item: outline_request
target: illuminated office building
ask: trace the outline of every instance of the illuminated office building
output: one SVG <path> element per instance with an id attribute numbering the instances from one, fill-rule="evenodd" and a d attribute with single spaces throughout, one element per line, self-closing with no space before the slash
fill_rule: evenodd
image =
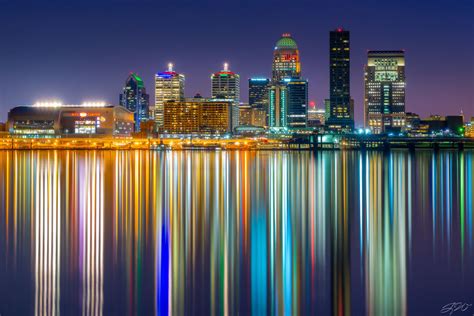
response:
<path id="1" fill-rule="evenodd" d="M 289 33 L 285 33 L 277 42 L 274 48 L 273 56 L 272 71 L 272 80 L 275 84 L 286 78 L 299 78 L 301 75 L 301 68 L 299 52 L 297 45 L 295 41 Z"/>
<path id="2" fill-rule="evenodd" d="M 239 115 L 240 93 L 240 76 L 237 74 L 229 70 L 227 63 L 224 63 L 224 68 L 219 72 L 217 72 L 211 75 L 211 98 L 218 100 L 230 100 L 232 103 L 232 129 L 238 126 L 239 122 Z"/>
<path id="3" fill-rule="evenodd" d="M 169 134 L 223 134 L 231 132 L 231 113 L 232 101 L 217 101 L 213 99 L 195 98 L 191 98 L 184 101 L 165 101 L 164 123 L 162 127 L 162 132 Z"/>
<path id="4" fill-rule="evenodd" d="M 163 123 L 163 117 L 164 105 L 166 101 L 183 101 L 184 99 L 185 76 L 174 71 L 173 70 L 173 64 L 170 63 L 168 66 L 168 71 L 160 72 L 155 75 L 155 97 L 154 116 L 156 124 L 159 128 Z"/>
<path id="5" fill-rule="evenodd" d="M 267 109 L 268 107 L 269 90 L 270 84 L 270 80 L 266 78 L 249 78 L 249 105 L 253 108 L 258 108 Z"/>
<path id="6" fill-rule="evenodd" d="M 146 92 L 144 84 L 141 78 L 135 73 L 131 73 L 127 79 L 122 93 L 119 100 L 120 104 L 121 105 L 130 111 L 134 113 L 135 127 L 135 131 L 140 131 L 140 123 L 144 121 L 148 120 L 150 111 L 149 104 L 149 96 Z"/>
<path id="7" fill-rule="evenodd" d="M 287 112 L 286 110 L 287 117 L 286 121 L 288 127 L 297 128 L 306 127 L 307 123 L 308 94 L 308 81 L 304 79 L 285 79 L 285 84 L 286 82 L 288 96 L 287 105 Z"/>
<path id="8" fill-rule="evenodd" d="M 42 103 L 29 106 L 19 106 L 11 109 L 8 114 L 8 128 L 9 132 L 18 136 L 37 138 L 38 137 L 56 137 L 60 135 L 71 137 L 89 136 L 93 135 L 102 136 L 129 136 L 134 130 L 134 113 L 121 106 L 106 105 L 102 103 L 86 103 L 79 105 L 65 105 L 54 103 Z"/>
<path id="9" fill-rule="evenodd" d="M 345 132 L 352 131 L 354 127 L 354 117 L 353 104 L 351 107 L 350 82 L 350 35 L 349 31 L 340 28 L 330 32 L 329 53 L 330 60 L 329 61 L 330 86 L 329 101 L 329 106 L 327 109 L 327 120 L 326 125 L 328 129 L 340 132 Z"/>
<path id="10" fill-rule="evenodd" d="M 250 105 L 248 104 L 242 103 L 244 104 L 240 104 L 239 109 L 239 126 L 247 126 L 252 125 L 252 109 Z"/>
<path id="11" fill-rule="evenodd" d="M 288 90 L 286 85 L 282 84 L 278 84 L 270 86 L 269 97 L 269 127 L 287 127 L 287 119 L 288 97 Z"/>
<path id="12" fill-rule="evenodd" d="M 368 62 L 365 68 L 365 127 L 371 129 L 373 133 L 381 133 L 402 130 L 405 126 L 405 60 L 404 51 L 368 51 Z"/>
<path id="13" fill-rule="evenodd" d="M 248 82 L 249 84 L 249 104 L 252 109 L 260 114 L 263 110 L 265 112 L 265 116 L 263 125 L 259 125 L 262 123 L 260 121 L 258 126 L 263 126 L 268 125 L 268 118 L 267 116 L 269 112 L 269 91 L 271 84 L 269 79 L 265 78 L 250 78 Z"/>
<path id="14" fill-rule="evenodd" d="M 299 52 L 297 45 L 295 41 L 290 34 L 283 34 L 274 47 L 272 70 L 272 80 L 269 93 L 268 125 L 272 127 L 287 127 L 291 128 L 306 127 L 307 121 L 308 85 L 307 80 L 301 78 L 301 68 Z"/>
<path id="15" fill-rule="evenodd" d="M 266 126 L 267 115 L 267 111 L 263 109 L 256 107 L 252 107 L 248 104 L 241 103 L 239 109 L 239 126 L 251 126 L 262 127 Z"/>

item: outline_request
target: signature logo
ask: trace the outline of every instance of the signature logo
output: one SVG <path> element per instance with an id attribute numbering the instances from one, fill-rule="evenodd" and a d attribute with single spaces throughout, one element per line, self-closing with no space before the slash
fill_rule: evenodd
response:
<path id="1" fill-rule="evenodd" d="M 451 315 L 455 312 L 459 312 L 457 311 L 463 312 L 467 311 L 471 306 L 472 308 L 472 304 L 461 302 L 451 302 L 453 303 L 449 303 L 443 306 L 440 311 L 441 314 L 446 314 Z"/>

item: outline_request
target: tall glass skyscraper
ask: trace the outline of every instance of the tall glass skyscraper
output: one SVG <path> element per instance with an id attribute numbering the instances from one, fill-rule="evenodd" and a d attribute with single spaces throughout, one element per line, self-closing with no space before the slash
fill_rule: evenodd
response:
<path id="1" fill-rule="evenodd" d="M 155 75 L 155 99 L 154 116 L 157 127 L 161 127 L 163 125 L 163 121 L 164 105 L 166 101 L 183 101 L 184 99 L 185 76 L 174 71 L 173 68 L 173 64 L 170 63 L 168 66 L 168 71 L 160 72 Z"/>
<path id="2" fill-rule="evenodd" d="M 406 84 L 405 71 L 405 54 L 402 50 L 395 51 L 368 51 L 368 62 L 365 68 L 365 126 L 371 129 L 373 133 L 380 133 L 394 131 L 398 131 L 404 128 L 405 124 L 405 88 Z"/>
<path id="3" fill-rule="evenodd" d="M 128 77 L 123 88 L 122 94 L 120 94 L 119 103 L 130 111 L 134 113 L 135 131 L 140 131 L 140 123 L 149 119 L 149 96 L 146 91 L 143 81 L 136 73 L 131 73 Z"/>
<path id="4" fill-rule="evenodd" d="M 232 130 L 239 125 L 239 114 L 240 92 L 240 76 L 237 74 L 229 70 L 227 63 L 224 63 L 224 68 L 219 72 L 217 72 L 211 75 L 211 98 L 216 99 L 220 99 L 231 100 L 232 104 Z"/>
<path id="5" fill-rule="evenodd" d="M 274 48 L 273 56 L 272 73 L 272 80 L 275 84 L 286 78 L 299 78 L 301 75 L 301 68 L 299 52 L 297 45 L 295 41 L 289 33 L 285 33 L 277 42 Z"/>
<path id="6" fill-rule="evenodd" d="M 308 96 L 308 81 L 305 79 L 285 79 L 284 81 L 286 84 L 288 93 L 287 108 L 287 117 L 286 122 L 288 127 L 299 128 L 306 127 L 307 123 Z"/>
<path id="7" fill-rule="evenodd" d="M 270 79 L 264 78 L 250 78 L 248 82 L 249 86 L 249 105 L 253 110 L 260 111 L 265 111 L 268 115 L 269 109 L 269 97 Z M 266 114 L 266 118 L 265 121 L 265 125 L 268 125 L 268 118 Z"/>
<path id="8" fill-rule="evenodd" d="M 326 125 L 329 129 L 337 131 L 351 131 L 354 127 L 354 118 L 353 107 L 351 107 L 350 82 L 350 32 L 340 28 L 330 32 L 329 53 L 330 90 L 329 95 L 329 109 L 328 118 Z"/>

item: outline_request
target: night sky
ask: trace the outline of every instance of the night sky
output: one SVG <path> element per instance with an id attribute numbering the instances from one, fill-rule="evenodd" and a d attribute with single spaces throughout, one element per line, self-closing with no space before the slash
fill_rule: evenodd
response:
<path id="1" fill-rule="evenodd" d="M 405 48 L 407 68 L 407 111 L 416 112 L 424 116 L 431 114 L 458 114 L 462 108 L 467 117 L 474 116 L 474 5 L 472 0 L 440 1 L 419 0 L 385 1 L 265 1 L 181 1 L 177 0 L 43 1 L 0 1 L 0 120 L 5 121 L 8 109 L 16 105 L 31 104 L 38 100 L 55 98 L 67 103 L 79 103 L 85 100 L 98 99 L 118 104 L 119 94 L 129 71 L 136 71 L 143 79 L 153 100 L 153 74 L 165 69 L 168 62 L 174 62 L 176 71 L 186 74 L 186 96 L 192 96 L 198 91 L 204 96 L 210 95 L 210 73 L 221 70 L 223 61 L 229 61 L 231 70 L 241 74 L 241 97 L 245 102 L 248 98 L 247 79 L 252 76 L 270 76 L 273 46 L 283 32 L 290 32 L 298 44 L 301 56 L 303 76 L 310 81 L 310 98 L 320 106 L 328 95 L 328 52 L 329 30 L 341 26 L 351 31 L 351 93 L 355 100 L 357 125 L 361 125 L 363 117 L 363 69 L 368 49 L 392 50 Z"/>

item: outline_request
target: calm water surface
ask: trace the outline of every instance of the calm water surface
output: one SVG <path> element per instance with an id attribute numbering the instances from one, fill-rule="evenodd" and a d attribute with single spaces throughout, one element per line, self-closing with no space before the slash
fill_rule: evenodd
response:
<path id="1" fill-rule="evenodd" d="M 394 151 L 390 153 L 372 152 L 188 152 L 104 151 L 2 151 L 0 155 L 0 315 L 61 314 L 154 315 L 226 314 L 347 315 L 439 315 L 441 307 L 453 301 L 474 304 L 473 175 L 474 152 Z M 456 315 L 473 315 L 474 306 L 467 311 Z"/>

